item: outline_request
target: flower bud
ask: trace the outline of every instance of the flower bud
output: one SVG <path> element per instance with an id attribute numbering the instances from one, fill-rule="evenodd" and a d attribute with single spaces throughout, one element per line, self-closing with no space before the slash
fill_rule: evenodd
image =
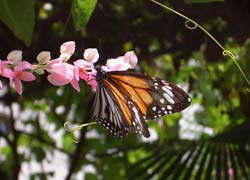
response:
<path id="1" fill-rule="evenodd" d="M 130 64 L 131 65 L 131 69 L 134 69 L 138 61 L 138 59 L 135 53 L 133 52 L 135 51 L 129 51 L 125 53 L 124 57 L 124 61 Z"/>
<path id="2" fill-rule="evenodd" d="M 63 43 L 60 48 L 60 52 L 61 54 L 64 53 L 71 55 L 70 56 L 74 53 L 75 49 L 75 42 L 73 41 L 70 41 Z"/>
<path id="3" fill-rule="evenodd" d="M 22 60 L 22 51 L 20 50 L 14 50 L 12 51 L 8 54 L 7 59 L 9 61 L 14 65 L 15 65 L 19 64 Z"/>
<path id="4" fill-rule="evenodd" d="M 95 63 L 99 58 L 99 54 L 97 49 L 95 48 L 89 48 L 85 50 L 84 53 L 84 58 L 88 61 L 92 63 Z"/>
<path id="5" fill-rule="evenodd" d="M 41 64 L 47 64 L 51 58 L 50 52 L 46 51 L 44 51 L 40 52 L 37 56 L 37 59 L 40 65 Z"/>

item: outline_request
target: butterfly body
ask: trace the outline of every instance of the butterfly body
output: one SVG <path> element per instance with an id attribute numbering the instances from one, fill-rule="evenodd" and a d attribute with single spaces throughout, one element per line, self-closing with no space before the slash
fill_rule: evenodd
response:
<path id="1" fill-rule="evenodd" d="M 135 132 L 149 138 L 148 126 L 144 120 L 151 119 L 155 119 L 165 115 L 180 111 L 187 107 L 191 101 L 190 97 L 180 88 L 174 84 L 161 79 L 129 71 L 115 71 L 107 72 L 101 69 L 101 65 L 95 68 L 97 71 L 96 78 L 98 86 L 97 87 L 96 96 L 94 104 L 93 113 L 95 120 L 115 136 L 119 138 L 124 138 L 131 132 Z"/>

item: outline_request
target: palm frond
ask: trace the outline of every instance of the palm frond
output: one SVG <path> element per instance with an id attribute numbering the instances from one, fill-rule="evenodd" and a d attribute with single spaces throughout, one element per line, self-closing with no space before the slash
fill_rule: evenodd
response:
<path id="1" fill-rule="evenodd" d="M 152 148 L 147 147 L 147 149 L 154 149 L 148 156 L 142 159 L 128 168 L 127 175 L 128 179 L 143 179 L 141 180 L 156 179 L 162 180 L 171 179 L 175 180 L 178 179 L 192 179 L 196 180 L 205 179 L 246 179 L 250 179 L 250 143 L 249 139 L 250 135 L 249 130 L 249 123 L 245 123 L 242 125 L 238 126 L 227 132 L 211 139 L 204 141 L 181 141 L 170 144 L 167 142 L 163 145 L 159 145 L 157 149 L 155 149 L 156 145 L 150 145 Z"/>

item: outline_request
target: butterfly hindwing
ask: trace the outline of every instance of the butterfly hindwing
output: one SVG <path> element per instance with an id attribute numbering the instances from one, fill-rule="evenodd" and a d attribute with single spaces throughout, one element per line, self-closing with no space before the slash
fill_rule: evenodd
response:
<path id="1" fill-rule="evenodd" d="M 121 93 L 118 87 L 112 83 L 107 81 L 108 80 L 103 80 L 103 85 L 99 86 L 96 93 L 96 97 L 94 105 L 94 117 L 96 121 L 115 136 L 119 137 L 121 139 L 127 136 L 129 132 L 134 131 L 147 137 L 149 136 L 148 129 L 143 117 L 134 104 L 128 97 Z"/>

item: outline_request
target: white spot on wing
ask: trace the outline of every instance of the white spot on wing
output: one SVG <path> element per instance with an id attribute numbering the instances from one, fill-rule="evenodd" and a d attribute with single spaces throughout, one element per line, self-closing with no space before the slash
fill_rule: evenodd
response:
<path id="1" fill-rule="evenodd" d="M 167 104 L 167 108 L 168 110 L 172 110 L 172 106 L 168 105 Z"/>
<path id="2" fill-rule="evenodd" d="M 164 98 L 161 98 L 160 101 L 161 104 L 164 104 L 165 100 Z"/>
<path id="3" fill-rule="evenodd" d="M 168 102 L 172 104 L 175 104 L 174 99 L 173 101 L 172 97 L 170 97 L 168 93 L 163 93 L 163 95 L 165 98 L 165 100 L 166 98 Z"/>
<path id="4" fill-rule="evenodd" d="M 166 88 L 170 86 L 163 86 L 162 89 L 164 91 L 170 96 L 173 97 L 174 95 L 172 91 L 168 88 Z"/>
<path id="5" fill-rule="evenodd" d="M 136 120 L 140 122 L 140 118 L 138 113 L 138 109 L 137 111 L 136 107 L 133 107 L 132 109 L 135 115 Z"/>

